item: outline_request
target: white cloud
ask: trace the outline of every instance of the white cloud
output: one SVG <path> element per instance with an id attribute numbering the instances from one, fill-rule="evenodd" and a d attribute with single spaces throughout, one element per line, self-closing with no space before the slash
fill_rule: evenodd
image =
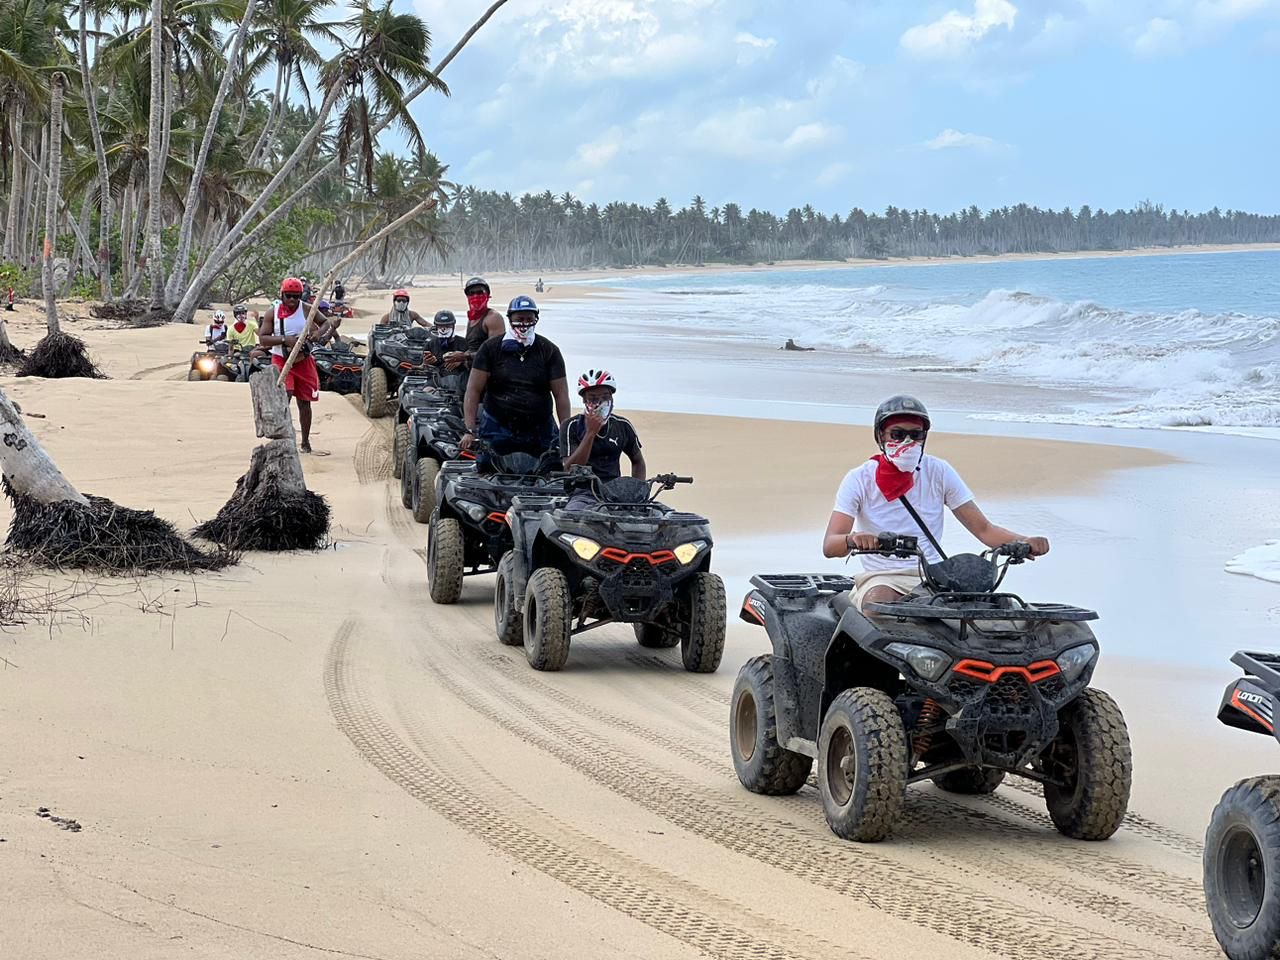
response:
<path id="1" fill-rule="evenodd" d="M 812 122 L 797 126 L 786 138 L 782 144 L 784 150 L 806 149 L 822 145 L 834 138 L 837 133 L 837 129 L 821 122 Z"/>
<path id="2" fill-rule="evenodd" d="M 770 49 L 776 46 L 777 41 L 773 38 L 760 38 L 748 32 L 743 31 L 736 34 L 735 39 L 736 43 L 759 49 Z"/>
<path id="3" fill-rule="evenodd" d="M 989 150 L 1001 145 L 991 138 L 983 135 L 962 132 L 949 128 L 944 130 L 935 137 L 925 142 L 923 146 L 928 150 L 965 149 Z"/>
<path id="4" fill-rule="evenodd" d="M 865 76 L 865 68 L 862 64 L 837 54 L 823 71 L 809 78 L 806 84 L 806 91 L 810 98 L 817 100 L 837 92 L 846 91 Z"/>
<path id="5" fill-rule="evenodd" d="M 822 169 L 815 179 L 816 184 L 825 186 L 834 184 L 843 180 L 852 172 L 853 168 L 851 164 L 840 161 L 829 164 Z"/>
<path id="6" fill-rule="evenodd" d="M 1149 20 L 1142 32 L 1134 42 L 1134 50 L 1138 55 L 1146 57 L 1155 57 L 1176 54 L 1183 49 L 1183 36 L 1181 26 L 1172 19 L 1156 17 Z"/>
<path id="7" fill-rule="evenodd" d="M 1194 11 L 1198 19 L 1229 23 L 1249 18 L 1255 14 L 1277 9 L 1276 0 L 1200 0 L 1195 4 Z"/>
<path id="8" fill-rule="evenodd" d="M 1001 27 L 1012 30 L 1018 10 L 1009 0 L 975 0 L 972 16 L 953 9 L 934 22 L 911 27 L 901 35 L 900 44 L 909 54 L 927 59 L 956 57 L 963 54 L 994 29 Z"/>
<path id="9" fill-rule="evenodd" d="M 620 141 L 616 129 L 611 131 L 603 137 L 594 141 L 582 144 L 577 149 L 577 159 L 589 168 L 597 168 L 605 166 L 615 158 L 620 148 Z"/>

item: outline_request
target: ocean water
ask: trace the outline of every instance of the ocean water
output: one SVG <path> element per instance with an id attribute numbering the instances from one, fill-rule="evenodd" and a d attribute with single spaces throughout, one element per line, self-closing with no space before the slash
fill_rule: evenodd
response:
<path id="1" fill-rule="evenodd" d="M 1057 409 L 1029 411 L 1016 405 L 983 415 L 1008 420 L 1038 420 L 1123 427 L 1196 427 L 1270 435 L 1280 424 L 1280 250 L 1228 253 L 802 269 L 620 277 L 598 281 L 625 293 L 609 306 L 610 320 L 636 331 L 676 329 L 682 337 L 736 340 L 775 347 L 788 339 L 829 352 L 847 372 L 908 370 L 914 378 L 935 376 L 988 383 L 1059 388 L 1072 399 Z"/>

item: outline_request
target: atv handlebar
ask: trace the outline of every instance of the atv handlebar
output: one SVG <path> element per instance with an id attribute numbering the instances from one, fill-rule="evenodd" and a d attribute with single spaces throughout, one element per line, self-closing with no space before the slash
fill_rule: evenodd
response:
<path id="1" fill-rule="evenodd" d="M 693 484 L 693 476 L 681 476 L 668 473 L 657 475 L 650 479 L 649 482 L 658 484 L 665 490 L 670 490 L 679 484 Z"/>

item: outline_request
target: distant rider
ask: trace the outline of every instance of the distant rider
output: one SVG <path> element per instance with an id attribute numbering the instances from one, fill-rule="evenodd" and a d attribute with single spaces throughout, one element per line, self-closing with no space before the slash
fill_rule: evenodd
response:
<path id="1" fill-rule="evenodd" d="M 227 335 L 226 313 L 221 310 L 216 310 L 213 315 L 211 323 L 204 330 L 204 341 L 211 346 L 226 339 Z"/>
<path id="2" fill-rule="evenodd" d="M 406 327 L 414 323 L 424 326 L 429 325 L 425 319 L 415 311 L 409 310 L 410 297 L 406 289 L 397 289 L 393 295 L 393 305 L 392 310 L 385 314 L 379 322 L 383 325 L 389 324 Z"/>
<path id="3" fill-rule="evenodd" d="M 561 436 L 561 452 L 565 469 L 575 465 L 588 465 L 599 480 L 603 482 L 621 477 L 621 456 L 625 453 L 630 461 L 632 478 L 645 479 L 646 467 L 638 435 L 630 421 L 614 413 L 614 399 L 617 387 L 615 378 L 606 370 L 591 369 L 578 377 L 578 392 L 583 401 L 584 413 L 572 417 L 566 424 Z"/>
<path id="4" fill-rule="evenodd" d="M 284 280 L 281 287 L 281 303 L 265 315 L 259 337 L 260 343 L 271 348 L 273 368 L 282 371 L 287 357 L 305 329 L 307 309 L 302 303 L 303 283 L 297 278 L 291 277 Z M 305 343 L 295 363 L 285 378 L 284 385 L 289 396 L 297 401 L 302 438 L 301 453 L 312 453 L 309 437 L 312 420 L 311 404 L 319 399 L 320 390 L 318 369 L 308 347 Z"/>
<path id="5" fill-rule="evenodd" d="M 899 394 L 883 402 L 876 411 L 873 434 L 881 453 L 850 471 L 841 483 L 824 537 L 823 552 L 826 557 L 844 557 L 855 549 L 876 549 L 878 533 L 888 532 L 919 537 L 919 545 L 930 564 L 942 559 L 929 537 L 941 541 L 945 506 L 970 533 L 989 548 L 1020 540 L 1030 543 L 1032 556 L 1045 555 L 1050 549 L 1047 538 L 1020 535 L 990 522 L 954 468 L 946 461 L 923 453 L 931 421 L 923 402 L 911 396 Z M 864 572 L 855 576 L 854 602 L 860 607 L 867 602 L 892 602 L 913 591 L 921 583 L 917 560 L 868 554 L 861 557 Z M 924 524 L 918 524 L 904 504 L 904 497 Z"/>
<path id="6" fill-rule="evenodd" d="M 512 329 L 503 336 L 486 340 L 475 355 L 464 401 L 464 421 L 468 431 L 462 440 L 463 450 L 470 450 L 476 436 L 489 443 L 493 453 L 500 455 L 517 452 L 539 456 L 556 446 L 559 425 L 568 419 L 571 412 L 563 357 L 557 345 L 535 333 L 540 311 L 529 296 L 518 296 L 510 302 L 507 316 Z M 551 416 L 554 399 L 555 419 Z"/>
<path id="7" fill-rule="evenodd" d="M 345 287 L 341 278 L 338 278 L 335 282 L 332 290 L 333 300 L 340 303 L 345 301 Z"/>
<path id="8" fill-rule="evenodd" d="M 243 304 L 237 304 L 233 310 L 233 322 L 226 336 L 233 349 L 250 349 L 257 345 L 258 339 L 258 329 L 257 322 L 249 317 L 247 306 Z"/>
<path id="9" fill-rule="evenodd" d="M 451 310 L 440 310 L 434 315 L 432 329 L 433 338 L 430 342 L 424 358 L 427 364 L 438 367 L 443 367 L 450 371 L 458 370 L 463 364 L 464 339 L 456 334 L 456 317 Z"/>
<path id="10" fill-rule="evenodd" d="M 468 305 L 468 324 L 465 336 L 465 363 L 472 363 L 481 346 L 490 338 L 505 335 L 506 328 L 501 314 L 489 306 L 491 293 L 488 282 L 480 277 L 472 277 L 465 283 L 464 290 Z"/>

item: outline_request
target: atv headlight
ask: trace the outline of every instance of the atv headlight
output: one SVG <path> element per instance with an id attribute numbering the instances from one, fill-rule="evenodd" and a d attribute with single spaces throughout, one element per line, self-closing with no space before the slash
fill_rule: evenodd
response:
<path id="1" fill-rule="evenodd" d="M 1069 649 L 1058 656 L 1056 662 L 1065 680 L 1069 682 L 1076 681 L 1096 655 L 1097 649 L 1093 644 L 1084 644 Z"/>
<path id="2" fill-rule="evenodd" d="M 884 646 L 885 651 L 907 663 L 922 678 L 929 681 L 935 681 L 940 678 L 950 664 L 950 657 L 941 651 L 926 646 L 897 642 Z"/>
<path id="3" fill-rule="evenodd" d="M 683 565 L 689 565 L 706 545 L 705 541 L 698 540 L 679 545 L 674 548 L 673 552 L 679 562 Z"/>
<path id="4" fill-rule="evenodd" d="M 591 561 L 601 551 L 601 546 L 596 542 L 588 538 L 567 534 L 560 534 L 561 541 L 570 546 L 578 557 L 585 561 Z"/>
<path id="5" fill-rule="evenodd" d="M 206 357 L 198 360 L 197 365 L 200 370 L 205 373 L 212 373 L 216 368 L 216 362 L 211 358 Z"/>
<path id="6" fill-rule="evenodd" d="M 466 513 L 473 521 L 478 523 L 485 518 L 486 512 L 482 506 L 473 502 L 459 499 L 455 503 L 456 507 Z"/>

